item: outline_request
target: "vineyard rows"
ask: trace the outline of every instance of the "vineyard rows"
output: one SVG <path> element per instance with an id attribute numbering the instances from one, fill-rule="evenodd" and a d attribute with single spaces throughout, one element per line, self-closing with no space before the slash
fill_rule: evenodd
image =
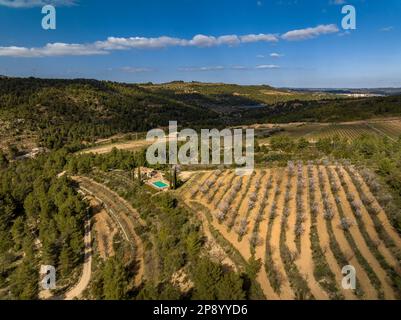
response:
<path id="1" fill-rule="evenodd" d="M 401 135 L 401 120 L 375 120 L 377 121 L 348 123 L 318 124 L 306 124 L 297 126 L 287 127 L 281 134 L 296 138 L 303 137 L 310 141 L 316 141 L 325 138 L 332 138 L 336 136 L 346 139 L 353 140 L 365 135 L 374 135 L 382 137 L 387 137 L 392 140 L 398 139 Z"/>

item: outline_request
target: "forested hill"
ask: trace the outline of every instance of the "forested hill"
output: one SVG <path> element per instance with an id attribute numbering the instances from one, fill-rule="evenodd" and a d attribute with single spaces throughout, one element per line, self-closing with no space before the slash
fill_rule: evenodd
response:
<path id="1" fill-rule="evenodd" d="M 0 80 L 0 116 L 2 120 L 11 123 L 11 127 L 21 127 L 25 130 L 39 132 L 40 138 L 47 147 L 56 148 L 68 143 L 79 142 L 112 135 L 119 132 L 142 131 L 162 125 L 166 125 L 169 120 L 175 119 L 184 124 L 196 122 L 206 122 L 217 117 L 217 113 L 209 109 L 168 98 L 135 85 L 127 85 L 108 82 L 89 80 L 54 80 L 5 78 Z"/>
<path id="2" fill-rule="evenodd" d="M 354 99 L 337 99 L 314 101 L 306 101 L 290 103 L 278 103 L 265 112 L 265 116 L 269 118 L 271 122 L 278 122 L 282 123 L 291 122 L 342 122 L 358 120 L 365 120 L 375 118 L 401 116 L 401 94 L 395 96 L 362 98 Z M 248 114 L 249 118 L 254 115 Z"/>
<path id="3" fill-rule="evenodd" d="M 268 86 L 246 86 L 219 84 L 173 82 L 161 85 L 145 84 L 126 84 L 103 81 L 78 79 L 74 80 L 57 80 L 30 78 L 6 78 L 0 78 L 0 122 L 11 130 L 28 131 L 39 135 L 40 143 L 49 148 L 58 148 L 66 144 L 75 144 L 123 132 L 148 130 L 160 126 L 166 126 L 169 120 L 177 120 L 180 125 L 193 127 L 198 125 L 218 127 L 242 122 L 244 109 L 254 106 L 258 106 L 299 99 L 307 100 L 318 99 L 320 95 L 281 91 Z"/>
<path id="4" fill-rule="evenodd" d="M 346 99 L 323 93 L 301 93 L 296 91 L 280 90 L 265 85 L 257 86 L 243 86 L 230 84 L 188 83 L 178 81 L 164 84 L 127 84 L 104 81 L 77 79 L 73 80 L 57 80 L 30 78 L 15 78 L 1 77 L 0 85 L 0 147 L 4 147 L 2 141 L 15 141 L 31 136 L 42 145 L 51 149 L 57 149 L 66 145 L 78 147 L 82 143 L 119 133 L 146 131 L 156 127 L 167 126 L 169 120 L 177 120 L 180 126 L 199 127 L 220 127 L 259 122 L 322 121 L 337 121 L 358 120 L 381 116 L 401 115 L 401 96 L 355 99 Z"/>

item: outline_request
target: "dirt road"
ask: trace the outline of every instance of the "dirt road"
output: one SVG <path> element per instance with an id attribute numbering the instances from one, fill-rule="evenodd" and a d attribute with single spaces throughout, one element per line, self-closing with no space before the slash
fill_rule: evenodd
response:
<path id="1" fill-rule="evenodd" d="M 71 178 L 79 183 L 81 189 L 90 194 L 103 205 L 106 210 L 118 225 L 124 235 L 125 239 L 135 248 L 135 252 L 138 268 L 136 272 L 134 284 L 138 287 L 142 282 L 144 274 L 144 247 L 141 238 L 136 234 L 134 222 L 134 218 L 137 223 L 143 226 L 145 223 L 140 217 L 138 212 L 124 199 L 119 196 L 119 195 L 102 184 L 98 183 L 87 177 L 73 177 Z"/>
<path id="2" fill-rule="evenodd" d="M 85 231 L 84 244 L 85 242 L 84 258 L 83 271 L 80 279 L 76 285 L 69 291 L 65 295 L 64 300 L 72 300 L 80 297 L 89 284 L 91 277 L 92 258 L 91 235 L 91 226 L 90 219 L 89 216 L 85 224 Z"/>

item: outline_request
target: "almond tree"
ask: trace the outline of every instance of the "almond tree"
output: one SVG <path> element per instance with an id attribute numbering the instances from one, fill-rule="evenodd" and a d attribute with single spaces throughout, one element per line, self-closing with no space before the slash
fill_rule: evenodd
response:
<path id="1" fill-rule="evenodd" d="M 297 166 L 297 180 L 296 203 L 296 218 L 295 231 L 294 229 L 295 235 L 295 242 L 299 253 L 301 250 L 301 238 L 300 238 L 304 231 L 303 223 L 306 218 L 304 205 L 303 200 L 304 191 L 305 187 L 305 181 L 303 175 L 303 165 L 302 161 L 298 161 Z"/>
<path id="2" fill-rule="evenodd" d="M 323 215 L 324 219 L 328 220 L 332 220 L 334 217 L 334 213 L 332 209 L 328 207 L 326 208 L 325 209 Z"/>
<path id="3" fill-rule="evenodd" d="M 352 221 L 348 218 L 345 217 L 340 220 L 340 226 L 344 231 L 348 231 L 351 227 L 353 225 Z"/>
<path id="4" fill-rule="evenodd" d="M 248 211 L 249 211 L 255 208 L 256 204 L 255 201 L 251 200 L 248 202 Z"/>
<path id="5" fill-rule="evenodd" d="M 244 236 L 246 234 L 248 226 L 248 223 L 246 218 L 242 218 L 244 219 L 241 219 L 238 230 L 237 232 L 239 236 Z"/>
<path id="6" fill-rule="evenodd" d="M 253 232 L 250 237 L 250 243 L 251 247 L 256 247 L 262 245 L 262 241 L 263 242 L 258 233 L 259 232 Z"/>

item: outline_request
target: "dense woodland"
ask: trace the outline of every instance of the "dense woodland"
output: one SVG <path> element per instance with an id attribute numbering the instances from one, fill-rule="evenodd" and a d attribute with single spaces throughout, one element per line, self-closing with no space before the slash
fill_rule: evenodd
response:
<path id="1" fill-rule="evenodd" d="M 16 162 L 8 165 L 3 162 L 0 173 L 0 287 L 7 290 L 0 295 L 2 298 L 25 299 L 32 299 L 37 297 L 39 288 L 39 265 L 55 265 L 59 271 L 59 280 L 68 279 L 72 272 L 81 262 L 83 258 L 83 223 L 88 208 L 70 181 L 65 178 L 56 178 L 65 163 L 65 154 L 59 152 L 48 156 L 41 157 L 35 160 Z M 12 292 L 10 297 L 6 291 Z"/>
<path id="2" fill-rule="evenodd" d="M 299 101 L 288 103 L 278 103 L 269 111 L 267 117 L 273 122 L 281 123 L 310 121 L 313 122 L 339 122 L 359 120 L 363 120 L 380 117 L 399 116 L 401 113 L 401 96 L 396 96 L 367 98 L 351 99 L 337 99 L 314 101 Z"/>

